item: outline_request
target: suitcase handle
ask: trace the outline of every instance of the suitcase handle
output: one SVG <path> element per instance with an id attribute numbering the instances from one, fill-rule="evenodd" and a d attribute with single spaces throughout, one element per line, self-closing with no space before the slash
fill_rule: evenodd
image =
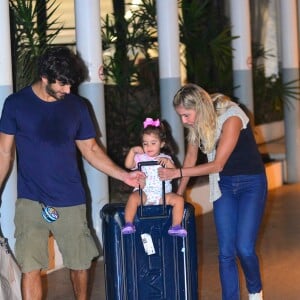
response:
<path id="1" fill-rule="evenodd" d="M 138 168 L 141 172 L 142 171 L 142 167 L 147 166 L 152 166 L 157 165 L 160 163 L 157 161 L 144 161 L 138 163 Z M 163 212 L 161 216 L 165 216 L 167 215 L 166 211 L 166 207 L 165 190 L 165 181 L 162 181 L 162 192 L 163 208 Z M 141 208 L 140 213 L 142 218 L 143 216 L 143 209 L 144 207 L 142 195 L 142 191 L 143 191 L 141 187 L 139 185 L 139 193 L 141 200 Z"/>

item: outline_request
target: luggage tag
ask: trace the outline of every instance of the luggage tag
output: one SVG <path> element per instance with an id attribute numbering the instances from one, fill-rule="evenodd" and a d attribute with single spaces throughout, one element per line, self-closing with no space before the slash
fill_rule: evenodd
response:
<path id="1" fill-rule="evenodd" d="M 143 243 L 144 249 L 147 255 L 151 255 L 156 253 L 155 250 L 151 235 L 147 233 L 142 233 L 144 234 L 141 234 L 142 241 Z"/>

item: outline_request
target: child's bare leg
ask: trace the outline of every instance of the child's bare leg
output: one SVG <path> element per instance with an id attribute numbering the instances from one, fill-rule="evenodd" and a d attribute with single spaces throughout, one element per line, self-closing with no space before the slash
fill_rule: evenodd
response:
<path id="1" fill-rule="evenodd" d="M 140 199 L 139 192 L 137 191 L 134 192 L 129 195 L 129 196 L 125 209 L 125 222 L 128 223 L 128 222 L 133 223 L 134 218 L 136 214 L 138 206 L 140 205 Z"/>
<path id="2" fill-rule="evenodd" d="M 139 193 L 138 191 L 134 191 L 136 192 L 131 193 L 128 199 L 125 209 L 125 225 L 122 229 L 122 234 L 133 234 L 136 230 L 134 224 L 133 226 L 133 222 L 136 212 L 137 212 L 137 208 L 140 202 Z"/>
<path id="3" fill-rule="evenodd" d="M 169 205 L 173 206 L 172 215 L 172 226 L 168 231 L 169 234 L 175 236 L 185 237 L 187 234 L 186 230 L 181 226 L 184 210 L 184 198 L 174 193 L 169 193 L 167 194 L 166 195 L 166 203 Z"/>
<path id="4" fill-rule="evenodd" d="M 173 193 L 169 193 L 167 194 L 166 195 L 166 203 L 169 205 L 173 206 L 172 217 L 172 226 L 180 225 L 182 221 L 184 210 L 184 201 L 183 197 L 178 195 L 178 194 Z"/>

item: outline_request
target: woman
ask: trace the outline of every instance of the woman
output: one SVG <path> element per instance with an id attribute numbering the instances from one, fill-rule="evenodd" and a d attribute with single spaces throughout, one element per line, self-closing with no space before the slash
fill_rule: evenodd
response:
<path id="1" fill-rule="evenodd" d="M 187 151 L 182 169 L 168 169 L 160 168 L 158 172 L 161 180 L 172 179 L 178 177 L 182 177 L 177 193 L 182 195 L 191 176 L 200 176 L 209 174 L 210 188 L 210 201 L 213 202 L 215 222 L 219 247 L 219 270 L 222 289 L 222 300 L 240 300 L 238 269 L 235 257 L 239 258 L 246 280 L 250 300 L 262 299 L 262 286 L 258 258 L 255 251 L 255 245 L 264 210 L 267 191 L 267 183 L 264 166 L 251 129 L 248 118 L 238 105 L 222 94 L 216 94 L 210 95 L 200 87 L 194 84 L 187 84 L 176 93 L 173 102 L 174 107 L 188 131 L 188 144 Z M 207 155 L 208 163 L 196 165 L 197 156 L 199 147 Z"/>

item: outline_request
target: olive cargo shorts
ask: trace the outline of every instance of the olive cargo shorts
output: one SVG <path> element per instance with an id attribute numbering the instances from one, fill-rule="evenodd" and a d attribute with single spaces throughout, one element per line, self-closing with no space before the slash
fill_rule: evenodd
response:
<path id="1" fill-rule="evenodd" d="M 35 270 L 44 269 L 48 268 L 48 238 L 51 231 L 62 255 L 64 266 L 70 269 L 77 270 L 84 270 L 90 267 L 92 259 L 99 255 L 99 253 L 87 224 L 86 213 L 86 204 L 68 207 L 55 207 L 59 213 L 59 219 L 51 223 L 46 222 L 41 215 L 41 206 L 38 202 L 27 199 L 18 199 L 16 203 L 16 209 L 14 221 L 15 223 L 15 239 L 16 237 L 15 250 L 16 258 L 20 266 L 23 273 Z"/>

